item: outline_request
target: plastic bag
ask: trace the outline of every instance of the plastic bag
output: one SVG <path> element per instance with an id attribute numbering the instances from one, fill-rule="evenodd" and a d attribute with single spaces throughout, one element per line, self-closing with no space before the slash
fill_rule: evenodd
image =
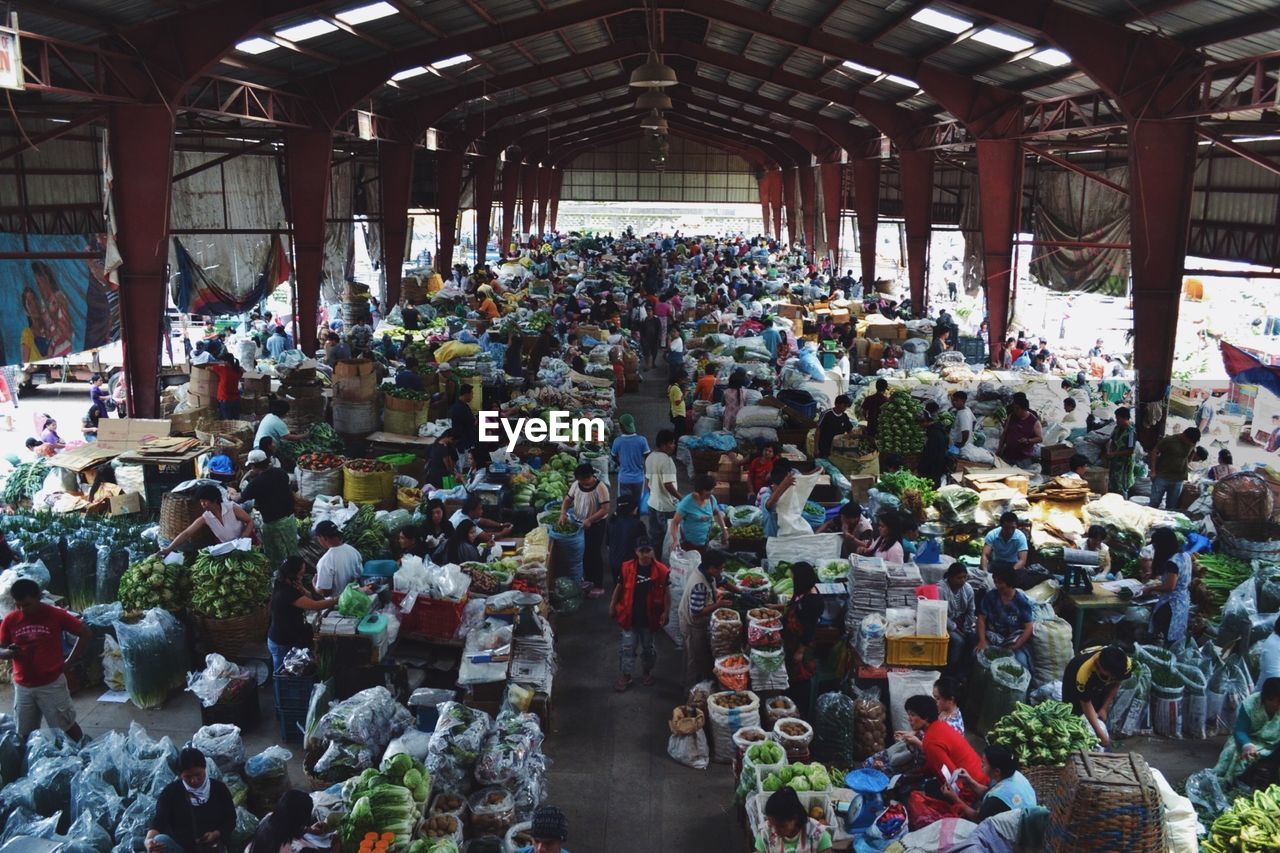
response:
<path id="1" fill-rule="evenodd" d="M 248 789 L 249 808 L 256 813 L 265 814 L 273 809 L 281 796 L 292 787 L 289 775 L 288 763 L 292 758 L 292 754 L 282 747 L 275 745 L 248 759 L 244 768 L 244 776 Z"/>
<path id="2" fill-rule="evenodd" d="M 469 800 L 471 815 L 471 825 L 474 835 L 493 834 L 501 837 L 516 822 L 515 803 L 509 791 L 497 787 L 489 787 L 481 790 L 472 795 Z"/>
<path id="3" fill-rule="evenodd" d="M 933 687 L 942 673 L 932 670 L 892 670 L 888 672 L 889 708 L 890 719 L 893 731 L 910 731 L 910 726 L 907 720 L 905 701 L 915 695 L 931 696 Z"/>
<path id="4" fill-rule="evenodd" d="M 111 691 L 125 691 L 124 662 L 123 654 L 119 644 L 113 636 L 106 636 L 104 642 L 102 660 L 104 675 L 104 683 Z"/>
<path id="5" fill-rule="evenodd" d="M 1186 779 L 1185 792 L 1202 821 L 1208 826 L 1216 817 L 1229 808 L 1231 803 L 1212 769 L 1203 769 L 1192 774 Z"/>
<path id="6" fill-rule="evenodd" d="M 224 692 L 234 679 L 241 677 L 242 669 L 218 653 L 207 654 L 205 669 L 197 673 L 191 673 L 188 677 L 186 689 L 196 695 L 204 707 L 211 707 L 219 703 Z"/>
<path id="7" fill-rule="evenodd" d="M 61 818 L 61 812 L 47 818 L 41 816 L 24 807 L 19 807 L 9 814 L 5 821 L 3 835 L 0 835 L 0 844 L 6 843 L 13 838 L 22 837 L 53 839 L 57 832 L 57 826 Z"/>
<path id="8" fill-rule="evenodd" d="M 1231 654 L 1214 669 L 1209 679 L 1206 700 L 1206 726 L 1220 734 L 1233 732 L 1238 710 L 1255 687 L 1242 654 Z"/>
<path id="9" fill-rule="evenodd" d="M 445 702 L 438 706 L 439 716 L 431 741 L 427 758 L 424 762 L 441 790 L 454 791 L 466 791 L 471 783 L 473 769 L 491 724 L 491 719 L 487 714 L 456 702 Z"/>
<path id="10" fill-rule="evenodd" d="M 1187 664 L 1177 664 L 1176 669 L 1185 684 L 1182 709 L 1183 723 L 1183 733 L 1186 737 L 1202 739 L 1206 737 L 1206 714 L 1207 675 L 1199 666 Z"/>
<path id="11" fill-rule="evenodd" d="M 62 853 L 109 853 L 112 847 L 113 839 L 107 828 L 94 819 L 94 815 L 85 812 L 72 822 L 66 833 Z"/>
<path id="12" fill-rule="evenodd" d="M 815 738 L 811 748 L 814 759 L 842 767 L 851 767 L 856 759 L 855 728 L 855 704 L 853 699 L 843 693 L 829 692 L 819 696 L 815 704 L 814 721 Z"/>
<path id="13" fill-rule="evenodd" d="M 125 689 L 136 706 L 145 709 L 159 708 L 172 692 L 184 685 L 188 664 L 185 630 L 176 618 L 166 610 L 155 608 L 146 612 L 139 622 L 132 624 L 120 620 L 114 624 L 123 660 Z"/>
<path id="14" fill-rule="evenodd" d="M 123 800 L 113 785 L 108 782 L 105 776 L 103 762 L 99 761 L 91 761 L 72 778 L 70 789 L 70 807 L 73 820 L 84 814 L 99 822 L 105 828 L 114 829 L 124 805 Z"/>
<path id="15" fill-rule="evenodd" d="M 65 566 L 67 589 L 67 597 L 73 611 L 79 612 L 95 602 L 96 588 L 96 576 L 98 560 L 97 546 L 93 541 L 82 539 L 73 539 L 67 543 Z"/>
<path id="16" fill-rule="evenodd" d="M 497 719 L 493 730 L 482 745 L 474 773 L 477 781 L 485 785 L 505 785 L 514 781 L 523 773 L 524 766 L 529 757 L 540 750 L 544 738 L 536 715 L 503 712 Z"/>
<path id="17" fill-rule="evenodd" d="M 120 581 L 131 560 L 130 552 L 123 548 L 110 548 L 106 546 L 99 546 L 97 550 L 98 554 L 97 570 L 95 582 L 95 599 L 100 604 L 108 604 L 118 601 Z"/>
<path id="18" fill-rule="evenodd" d="M 356 584 L 350 583 L 342 592 L 339 597 L 338 610 L 343 617 L 360 620 L 367 616 L 373 604 L 373 600 L 371 596 L 364 592 Z"/>
<path id="19" fill-rule="evenodd" d="M 670 734 L 668 742 L 668 755 L 678 762 L 693 769 L 704 770 L 709 766 L 710 760 L 709 749 L 704 728 L 688 735 Z"/>
<path id="20" fill-rule="evenodd" d="M 972 724 L 975 732 L 984 733 L 1002 717 L 1014 710 L 1015 705 L 1025 698 L 1030 682 L 1030 673 L 1005 649 L 988 647 L 977 654 L 977 664 L 969 689 L 969 695 L 982 697 Z"/>
<path id="21" fill-rule="evenodd" d="M 139 794 L 124 812 L 113 837 L 118 847 L 122 847 L 127 850 L 140 850 L 144 848 L 145 837 L 155 813 L 156 805 L 156 797 L 146 794 Z"/>
<path id="22" fill-rule="evenodd" d="M 237 773 L 245 766 L 246 754 L 240 728 L 230 724 L 211 724 L 198 729 L 192 737 L 191 745 L 202 752 L 208 759 L 212 760 L 222 773 Z"/>
<path id="23" fill-rule="evenodd" d="M 424 762 L 429 752 L 431 737 L 430 733 L 413 729 L 409 729 L 402 735 L 389 743 L 382 757 L 382 762 L 397 754 L 403 753 L 409 755 L 419 762 Z"/>
<path id="24" fill-rule="evenodd" d="M 238 805 L 235 812 L 236 817 L 235 825 L 228 849 L 234 851 L 246 850 L 252 841 L 260 821 L 254 814 L 243 807 Z"/>

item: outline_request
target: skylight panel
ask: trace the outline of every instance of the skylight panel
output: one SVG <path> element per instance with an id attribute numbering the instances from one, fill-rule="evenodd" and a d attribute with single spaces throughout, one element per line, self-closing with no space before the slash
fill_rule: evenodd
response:
<path id="1" fill-rule="evenodd" d="M 393 15 L 397 13 L 397 9 L 389 3 L 380 1 L 350 9 L 334 14 L 335 18 L 349 25 L 354 26 Z"/>
<path id="2" fill-rule="evenodd" d="M 333 32 L 338 29 L 335 25 L 323 20 L 317 19 L 292 26 L 276 31 L 276 35 L 287 40 L 297 42 L 315 38 Z"/>
<path id="3" fill-rule="evenodd" d="M 994 28 L 990 28 L 975 33 L 971 38 L 976 41 L 1014 53 L 1033 47 L 1034 41 Z"/>
<path id="4" fill-rule="evenodd" d="M 958 34 L 969 29 L 974 25 L 971 21 L 931 8 L 927 8 L 919 11 L 912 16 L 912 20 L 922 24 L 954 34 Z"/>

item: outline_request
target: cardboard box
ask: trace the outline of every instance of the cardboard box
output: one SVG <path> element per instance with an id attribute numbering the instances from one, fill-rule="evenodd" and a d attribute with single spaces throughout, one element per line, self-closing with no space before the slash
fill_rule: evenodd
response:
<path id="1" fill-rule="evenodd" d="M 775 305 L 773 310 L 776 315 L 790 319 L 798 319 L 803 315 L 804 310 L 801 306 L 787 303 Z"/>
<path id="2" fill-rule="evenodd" d="M 869 491 L 875 484 L 878 478 L 874 476 L 864 475 L 854 475 L 848 477 L 850 488 L 851 497 L 860 504 L 865 505 L 869 497 Z"/>
<path id="3" fill-rule="evenodd" d="M 143 496 L 136 492 L 128 492 L 113 496 L 109 500 L 110 516 L 118 516 L 139 513 L 143 511 Z"/>
<path id="4" fill-rule="evenodd" d="M 145 439 L 153 437 L 166 437 L 171 435 L 171 424 L 169 420 L 158 419 L 154 420 L 129 418 L 123 419 L 104 419 L 100 422 L 97 443 L 99 448 L 124 451 L 137 450 Z"/>

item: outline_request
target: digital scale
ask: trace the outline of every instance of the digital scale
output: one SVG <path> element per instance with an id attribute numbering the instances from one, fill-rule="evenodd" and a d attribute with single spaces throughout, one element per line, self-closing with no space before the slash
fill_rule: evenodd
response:
<path id="1" fill-rule="evenodd" d="M 1073 548 L 1064 548 L 1063 553 L 1064 568 L 1062 574 L 1063 591 L 1068 593 L 1087 594 L 1093 594 L 1092 574 L 1100 567 L 1100 553 L 1096 552 Z"/>

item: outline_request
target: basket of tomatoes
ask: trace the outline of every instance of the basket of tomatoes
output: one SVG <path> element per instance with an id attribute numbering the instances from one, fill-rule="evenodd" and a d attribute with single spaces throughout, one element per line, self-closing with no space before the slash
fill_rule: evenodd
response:
<path id="1" fill-rule="evenodd" d="M 312 499 L 322 496 L 340 496 L 343 491 L 343 467 L 346 461 L 342 456 L 325 452 L 313 452 L 300 455 L 296 462 L 296 473 L 298 485 L 298 493 L 301 497 Z"/>

